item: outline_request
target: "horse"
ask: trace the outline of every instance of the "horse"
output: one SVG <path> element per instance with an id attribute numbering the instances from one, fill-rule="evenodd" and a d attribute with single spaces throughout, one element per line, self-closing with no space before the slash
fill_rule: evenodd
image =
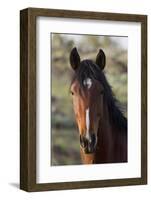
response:
<path id="1" fill-rule="evenodd" d="M 69 59 L 71 67 L 74 71 L 74 74 L 71 83 L 70 88 L 70 92 L 72 97 L 73 109 L 75 114 L 75 118 L 79 132 L 79 142 L 81 158 L 83 164 L 89 164 L 112 163 L 120 163 L 127 162 L 127 118 L 125 117 L 118 100 L 116 98 L 107 80 L 103 71 L 105 67 L 106 63 L 106 57 L 104 52 L 101 48 L 96 56 L 96 60 L 95 62 L 89 59 L 81 60 L 81 59 L 76 47 L 71 50 Z"/>

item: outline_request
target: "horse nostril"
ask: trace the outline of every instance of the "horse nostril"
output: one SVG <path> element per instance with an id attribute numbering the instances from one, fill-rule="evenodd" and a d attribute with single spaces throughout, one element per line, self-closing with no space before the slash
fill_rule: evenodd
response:
<path id="1" fill-rule="evenodd" d="M 84 150 L 85 153 L 94 153 L 94 152 L 96 148 L 97 138 L 95 134 L 94 133 L 89 135 L 91 136 L 88 138 L 85 137 L 85 135 L 80 135 L 80 145 Z"/>
<path id="2" fill-rule="evenodd" d="M 86 148 L 88 144 L 88 142 L 86 138 L 84 136 L 80 135 L 80 144 L 82 148 Z"/>
<path id="3" fill-rule="evenodd" d="M 90 141 L 90 145 L 92 145 L 94 147 L 96 144 L 96 135 L 95 134 L 91 134 Z"/>
<path id="4" fill-rule="evenodd" d="M 87 149 L 88 147 L 87 152 L 88 153 L 94 153 L 96 148 L 97 138 L 95 134 L 91 134 L 89 140 L 88 139 L 88 144 Z"/>

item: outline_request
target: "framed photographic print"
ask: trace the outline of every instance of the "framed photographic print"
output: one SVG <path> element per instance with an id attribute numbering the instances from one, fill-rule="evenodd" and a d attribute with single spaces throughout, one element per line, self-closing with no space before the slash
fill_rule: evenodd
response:
<path id="1" fill-rule="evenodd" d="M 147 15 L 124 14 L 47 9 L 33 8 L 28 8 L 20 11 L 20 131 L 20 188 L 26 191 L 37 191 L 101 187 L 134 185 L 147 184 Z"/>

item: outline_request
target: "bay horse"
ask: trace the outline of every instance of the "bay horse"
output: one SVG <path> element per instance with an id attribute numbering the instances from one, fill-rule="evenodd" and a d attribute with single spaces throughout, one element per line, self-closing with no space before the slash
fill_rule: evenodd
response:
<path id="1" fill-rule="evenodd" d="M 120 108 L 119 103 L 115 97 L 109 84 L 103 72 L 106 62 L 106 58 L 105 54 L 101 48 L 96 56 L 96 60 L 94 63 L 92 60 L 86 59 L 81 61 L 78 51 L 77 51 L 76 47 L 71 50 L 70 57 L 70 63 L 75 73 L 71 82 L 70 90 L 72 97 L 73 105 L 75 116 L 79 131 L 79 135 L 80 151 L 83 164 L 111 163 L 116 163 L 127 162 L 127 120 Z"/>

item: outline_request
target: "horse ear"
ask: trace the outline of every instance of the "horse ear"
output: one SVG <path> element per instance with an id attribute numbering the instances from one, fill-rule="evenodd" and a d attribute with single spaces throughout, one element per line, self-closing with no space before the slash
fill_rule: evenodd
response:
<path id="1" fill-rule="evenodd" d="M 102 49 L 100 49 L 98 54 L 97 55 L 96 59 L 96 63 L 101 69 L 102 71 L 104 69 L 106 62 L 106 58 L 105 54 Z"/>
<path id="2" fill-rule="evenodd" d="M 71 66 L 75 71 L 77 69 L 80 63 L 80 57 L 76 48 L 77 47 L 73 48 L 70 54 L 70 62 Z"/>

